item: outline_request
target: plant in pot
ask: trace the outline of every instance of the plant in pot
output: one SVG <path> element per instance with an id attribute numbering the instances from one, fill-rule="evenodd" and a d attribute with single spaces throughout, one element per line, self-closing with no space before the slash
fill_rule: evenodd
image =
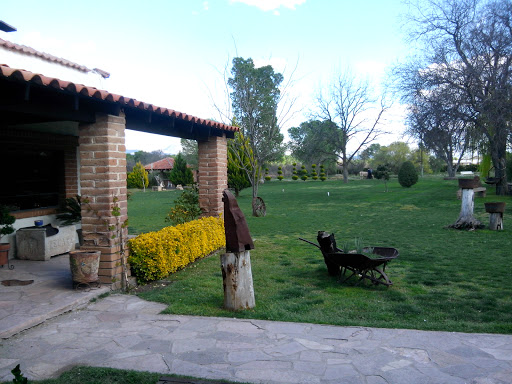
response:
<path id="1" fill-rule="evenodd" d="M 0 227 L 1 225 L 0 234 L 0 265 L 2 266 L 8 263 L 8 256 L 10 248 L 10 243 L 4 244 L 2 242 L 3 237 L 13 233 L 14 229 L 13 225 L 16 219 L 15 217 L 10 214 L 9 207 L 4 205 L 0 205 Z M 15 266 L 9 266 L 8 269 L 13 269 Z"/>
<path id="2" fill-rule="evenodd" d="M 60 209 L 61 213 L 57 215 L 57 220 L 61 221 L 62 225 L 67 226 L 75 224 L 80 222 L 82 218 L 81 213 L 81 196 L 77 195 L 72 198 L 66 198 L 64 206 Z M 83 238 L 82 229 L 77 229 L 77 232 L 79 240 L 79 244 L 83 246 Z"/>

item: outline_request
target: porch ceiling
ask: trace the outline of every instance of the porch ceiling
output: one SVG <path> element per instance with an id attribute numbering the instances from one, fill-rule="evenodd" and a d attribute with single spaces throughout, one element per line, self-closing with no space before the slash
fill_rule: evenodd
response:
<path id="1" fill-rule="evenodd" d="M 94 123 L 96 113 L 104 113 L 118 116 L 123 109 L 126 116 L 126 129 L 129 129 L 168 136 L 205 141 L 211 136 L 220 136 L 224 134 L 231 139 L 239 128 L 210 120 L 202 119 L 170 109 L 163 108 L 94 88 L 13 68 L 0 64 L 0 113 L 2 117 L 0 121 L 6 125 L 13 125 L 48 122 L 53 121 L 74 121 L 82 123 Z"/>

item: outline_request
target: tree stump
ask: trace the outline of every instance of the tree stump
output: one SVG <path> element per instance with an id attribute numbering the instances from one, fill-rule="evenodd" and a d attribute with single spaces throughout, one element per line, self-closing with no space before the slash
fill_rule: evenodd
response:
<path id="1" fill-rule="evenodd" d="M 252 275 L 250 257 L 250 250 L 241 252 L 227 253 L 221 255 L 221 265 L 223 278 L 224 300 L 224 307 L 229 310 L 241 310 L 255 308 L 255 302 Z"/>
<path id="2" fill-rule="evenodd" d="M 470 230 L 478 229 L 483 227 L 480 221 L 476 219 L 473 215 L 474 209 L 474 193 L 473 186 L 470 188 L 465 188 L 462 185 L 461 211 L 459 217 L 455 223 L 449 226 L 450 228 Z"/>
<path id="3" fill-rule="evenodd" d="M 503 214 L 498 212 L 494 213 L 490 213 L 490 218 L 489 229 L 492 230 L 503 230 Z"/>

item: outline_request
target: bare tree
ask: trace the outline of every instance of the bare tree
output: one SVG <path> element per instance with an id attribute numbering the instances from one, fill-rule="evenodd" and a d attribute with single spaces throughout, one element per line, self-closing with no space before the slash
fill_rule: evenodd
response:
<path id="1" fill-rule="evenodd" d="M 343 175 L 344 183 L 348 182 L 348 166 L 356 154 L 374 141 L 377 137 L 385 132 L 380 129 L 384 114 L 391 107 L 386 102 L 385 96 L 377 97 L 373 96 L 367 81 L 359 81 L 348 69 L 336 76 L 328 88 L 320 91 L 316 97 L 316 111 L 312 113 L 315 118 L 332 122 L 336 128 L 331 131 L 328 139 L 333 143 L 334 151 L 333 155 L 339 160 L 343 168 Z M 350 150 L 349 144 L 355 143 Z"/>
<path id="2" fill-rule="evenodd" d="M 510 123 L 512 119 L 512 0 L 430 0 L 422 1 L 416 0 L 410 3 L 414 12 L 409 15 L 409 21 L 412 28 L 411 37 L 421 44 L 421 55 L 425 64 L 421 70 L 424 81 L 425 89 L 441 88 L 450 90 L 453 98 L 463 107 L 464 115 L 459 118 L 471 123 L 486 139 L 495 170 L 497 195 L 507 194 L 506 173 L 506 145 L 510 132 Z"/>
<path id="3" fill-rule="evenodd" d="M 407 123 L 408 127 L 407 133 L 413 137 L 419 139 L 420 143 L 446 163 L 448 176 L 454 177 L 462 159 L 469 146 L 474 124 L 467 120 L 459 109 L 464 107 L 453 99 L 449 88 L 441 87 L 434 90 L 426 91 L 420 89 L 416 90 L 408 109 Z"/>

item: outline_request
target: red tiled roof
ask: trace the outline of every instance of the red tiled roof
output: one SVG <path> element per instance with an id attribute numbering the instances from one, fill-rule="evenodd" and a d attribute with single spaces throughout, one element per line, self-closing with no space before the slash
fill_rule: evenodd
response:
<path id="1" fill-rule="evenodd" d="M 174 166 L 174 158 L 168 157 L 166 158 L 165 158 L 149 164 L 144 167 L 147 170 L 171 170 Z"/>
<path id="2" fill-rule="evenodd" d="M 109 92 L 105 90 L 99 90 L 93 87 L 83 85 L 46 76 L 21 69 L 11 68 L 5 64 L 0 64 L 0 76 L 8 79 L 22 82 L 31 83 L 46 87 L 68 92 L 72 94 L 78 94 L 83 97 L 100 100 L 117 104 L 121 107 L 138 109 L 165 116 L 173 117 L 196 124 L 221 130 L 235 132 L 239 131 L 238 127 L 232 126 L 206 119 L 202 119 L 188 114 L 142 102 L 135 99 L 126 97 Z"/>
<path id="3" fill-rule="evenodd" d="M 0 46 L 10 50 L 15 51 L 21 52 L 31 56 L 35 56 L 47 61 L 53 62 L 85 72 L 90 72 L 91 70 L 86 67 L 81 65 L 56 56 L 39 51 L 27 46 L 10 42 L 6 40 L 0 38 Z"/>

